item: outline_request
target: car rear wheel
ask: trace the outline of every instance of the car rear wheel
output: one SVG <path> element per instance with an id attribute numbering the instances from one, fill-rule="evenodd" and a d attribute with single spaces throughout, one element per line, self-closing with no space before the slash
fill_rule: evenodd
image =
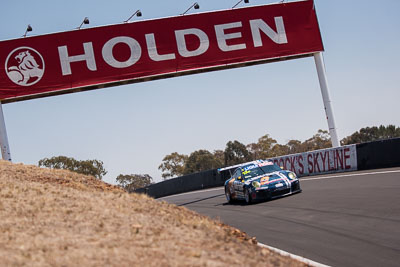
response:
<path id="1" fill-rule="evenodd" d="M 230 192 L 229 188 L 225 188 L 225 195 L 228 203 L 231 204 L 233 202 Z"/>
<path id="2" fill-rule="evenodd" d="M 251 204 L 252 200 L 251 196 L 247 188 L 245 188 L 244 193 L 246 204 Z"/>

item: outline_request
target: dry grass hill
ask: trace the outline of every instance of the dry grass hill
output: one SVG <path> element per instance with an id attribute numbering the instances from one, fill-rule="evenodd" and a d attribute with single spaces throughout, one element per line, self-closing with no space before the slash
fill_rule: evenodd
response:
<path id="1" fill-rule="evenodd" d="M 256 241 L 238 230 L 184 208 L 155 200 L 143 195 L 127 193 L 118 187 L 107 184 L 94 178 L 62 170 L 53 170 L 13 163 L 0 160 L 0 266 L 190 266 L 304 266 L 299 262 L 279 255 L 255 245 Z"/>

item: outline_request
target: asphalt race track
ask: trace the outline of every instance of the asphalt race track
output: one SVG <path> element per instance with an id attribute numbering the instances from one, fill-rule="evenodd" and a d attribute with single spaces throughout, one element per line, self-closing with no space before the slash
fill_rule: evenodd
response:
<path id="1" fill-rule="evenodd" d="M 238 228 L 255 237 L 260 242 L 312 260 L 321 263 L 333 266 L 400 266 L 400 168 L 375 170 L 367 172 L 354 172 L 301 178 L 302 193 L 270 201 L 253 204 L 248 206 L 243 203 L 227 204 L 222 187 L 161 198 L 168 202 L 183 206 L 214 218 L 218 218 L 225 223 Z"/>

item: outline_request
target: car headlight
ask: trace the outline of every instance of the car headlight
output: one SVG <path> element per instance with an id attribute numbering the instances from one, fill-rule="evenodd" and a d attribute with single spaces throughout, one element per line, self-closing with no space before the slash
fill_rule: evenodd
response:
<path id="1" fill-rule="evenodd" d="M 295 179 L 296 178 L 296 174 L 292 172 L 290 172 L 289 171 L 288 176 L 290 179 Z"/>
<path id="2" fill-rule="evenodd" d="M 253 187 L 257 188 L 260 187 L 260 183 L 257 181 L 253 181 L 252 183 Z"/>

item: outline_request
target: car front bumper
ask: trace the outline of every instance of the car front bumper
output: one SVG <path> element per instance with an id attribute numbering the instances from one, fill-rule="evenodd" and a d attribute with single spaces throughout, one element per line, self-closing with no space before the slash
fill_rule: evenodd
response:
<path id="1" fill-rule="evenodd" d="M 285 196 L 301 192 L 300 184 L 298 180 L 292 182 L 290 186 L 286 186 L 278 188 L 272 187 L 274 188 L 258 188 L 251 192 L 251 196 L 253 200 L 271 199 Z"/>

